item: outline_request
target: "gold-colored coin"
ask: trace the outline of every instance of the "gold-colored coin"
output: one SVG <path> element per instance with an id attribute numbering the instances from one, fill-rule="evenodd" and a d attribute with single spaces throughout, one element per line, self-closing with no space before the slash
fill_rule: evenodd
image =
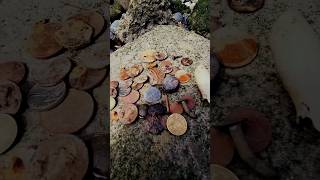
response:
<path id="1" fill-rule="evenodd" d="M 180 136 L 184 134 L 187 130 L 187 122 L 185 118 L 182 115 L 175 113 L 173 114 L 172 114 L 168 117 L 167 122 L 166 124 L 168 129 L 173 135 Z"/>

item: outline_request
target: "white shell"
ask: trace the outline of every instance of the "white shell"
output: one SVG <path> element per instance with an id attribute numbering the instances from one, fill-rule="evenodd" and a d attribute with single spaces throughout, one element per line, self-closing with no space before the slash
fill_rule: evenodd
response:
<path id="1" fill-rule="evenodd" d="M 319 38 L 312 28 L 300 13 L 295 10 L 289 10 L 280 17 L 274 25 L 270 37 L 271 47 L 280 76 L 295 105 L 297 113 L 297 120 L 308 117 L 312 120 L 315 128 L 320 132 L 320 70 L 319 72 L 320 64 L 320 42 Z"/>
<path id="2" fill-rule="evenodd" d="M 200 91 L 202 95 L 203 99 L 207 99 L 210 104 L 210 73 L 208 69 L 204 66 L 203 65 L 199 65 L 195 70 L 194 75 L 195 73 L 195 80 Z"/>

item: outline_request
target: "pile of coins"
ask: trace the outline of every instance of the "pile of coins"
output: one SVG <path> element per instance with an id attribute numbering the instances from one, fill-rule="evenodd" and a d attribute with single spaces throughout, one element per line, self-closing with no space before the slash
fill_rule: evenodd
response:
<path id="1" fill-rule="evenodd" d="M 193 97 L 189 95 L 184 95 L 179 100 L 172 102 L 169 101 L 169 95 L 175 96 L 182 92 L 179 92 L 180 86 L 189 83 L 193 75 L 182 68 L 193 65 L 193 60 L 187 57 L 178 56 L 175 52 L 170 53 L 170 54 L 165 51 L 158 51 L 150 49 L 142 52 L 136 56 L 143 62 L 139 64 L 129 64 L 120 67 L 118 78 L 118 80 L 111 80 L 110 85 L 110 108 L 111 120 L 114 122 L 119 122 L 126 125 L 134 123 L 138 118 L 143 119 L 143 126 L 145 130 L 153 134 L 159 134 L 166 129 L 173 135 L 180 136 L 186 133 L 187 129 L 187 121 L 183 114 L 184 112 L 193 119 L 195 116 L 191 110 L 195 108 L 196 103 Z"/>
<path id="2" fill-rule="evenodd" d="M 39 59 L 39 67 L 36 68 L 28 67 L 23 63 L 17 62 L 8 62 L 0 64 L 0 124 L 0 153 L 6 152 L 16 139 L 18 131 L 17 125 L 15 119 L 10 116 L 24 110 L 19 106 L 22 104 L 23 95 L 18 85 L 26 76 L 26 72 L 30 72 L 28 79 L 29 84 L 33 86 L 26 90 L 26 104 L 28 109 L 38 114 L 40 118 L 40 125 L 52 136 L 39 144 L 36 154 L 31 161 L 32 171 L 30 171 L 32 179 L 62 179 L 64 178 L 81 179 L 85 176 L 89 163 L 89 155 L 87 147 L 81 138 L 70 134 L 81 131 L 87 125 L 94 115 L 95 105 L 92 95 L 88 92 L 95 88 L 105 87 L 108 61 L 106 56 L 107 42 L 97 42 L 89 46 L 103 32 L 105 25 L 105 20 L 103 16 L 96 12 L 84 12 L 68 18 L 65 22 L 50 22 L 48 19 L 37 22 L 33 27 L 31 35 L 28 39 L 28 46 L 27 51 L 35 58 Z M 94 168 L 93 174 L 100 177 L 107 176 L 107 168 L 100 163 L 97 159 L 103 157 L 93 156 Z M 93 152 L 108 138 L 96 138 L 99 136 L 93 135 L 94 137 L 88 138 L 88 143 Z M 53 57 L 66 50 L 72 52 L 72 57 L 61 56 Z M 4 176 L 9 179 L 16 176 L 15 172 L 9 170 Z M 43 170 L 43 166 L 49 167 Z M 62 153 L 60 149 L 64 149 Z"/>

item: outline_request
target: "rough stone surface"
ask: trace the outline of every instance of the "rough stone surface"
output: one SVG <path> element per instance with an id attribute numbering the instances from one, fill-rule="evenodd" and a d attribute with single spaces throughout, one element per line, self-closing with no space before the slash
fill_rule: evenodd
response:
<path id="1" fill-rule="evenodd" d="M 212 118 L 211 124 L 213 125 L 224 119 L 229 112 L 235 107 L 244 106 L 252 107 L 266 114 L 268 118 L 272 121 L 272 128 L 273 142 L 265 151 L 259 154 L 262 159 L 269 163 L 279 171 L 281 180 L 300 180 L 305 179 L 314 180 L 319 179 L 320 173 L 319 157 L 320 151 L 320 133 L 308 126 L 297 126 L 295 123 L 295 110 L 292 101 L 283 87 L 274 64 L 274 60 L 269 43 L 269 37 L 271 28 L 273 24 L 281 14 L 289 7 L 295 7 L 301 10 L 304 16 L 313 27 L 316 32 L 320 35 L 320 2 L 316 0 L 297 1 L 281 0 L 274 1 L 266 0 L 264 7 L 255 13 L 247 14 L 240 14 L 233 11 L 228 7 L 227 2 L 218 0 L 222 3 L 218 5 L 223 9 L 222 22 L 227 25 L 245 26 L 252 34 L 256 35 L 260 44 L 260 49 L 257 58 L 249 65 L 239 69 L 222 69 L 222 73 L 219 75 L 220 83 L 214 84 L 216 91 L 212 93 L 213 105 L 211 112 Z M 239 179 L 252 180 L 263 180 L 256 174 L 236 156 L 228 168 L 237 174 Z"/>
<path id="2" fill-rule="evenodd" d="M 118 123 L 111 124 L 110 130 L 111 148 L 111 161 L 112 165 L 111 174 L 111 179 L 209 179 L 209 143 L 208 139 L 209 127 L 209 104 L 204 102 L 197 98 L 198 108 L 194 109 L 199 118 L 192 119 L 185 115 L 188 125 L 188 130 L 183 136 L 179 137 L 172 135 L 166 130 L 159 135 L 153 135 L 143 131 L 143 119 L 139 119 L 133 124 L 129 126 L 125 126 Z M 121 64 L 136 63 L 141 63 L 138 54 L 147 49 L 165 50 L 169 52 L 175 51 L 179 54 L 187 56 L 195 62 L 190 66 L 184 68 L 191 73 L 198 64 L 204 64 L 209 67 L 209 40 L 194 33 L 176 26 L 166 25 L 159 25 L 152 30 L 139 37 L 135 41 L 128 43 L 124 46 L 111 54 L 111 80 L 116 80 L 119 73 L 119 68 Z M 179 90 L 181 93 L 171 94 L 169 97 L 171 101 L 176 101 L 182 93 L 191 94 L 195 97 L 201 97 L 200 93 L 193 79 L 187 84 L 181 86 Z"/>

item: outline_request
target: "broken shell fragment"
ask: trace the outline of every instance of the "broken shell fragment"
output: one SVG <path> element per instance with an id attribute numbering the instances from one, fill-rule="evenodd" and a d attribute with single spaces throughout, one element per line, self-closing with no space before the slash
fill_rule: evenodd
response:
<path id="1" fill-rule="evenodd" d="M 189 66 L 194 62 L 189 58 L 182 58 L 181 60 L 181 64 L 185 66 Z"/>
<path id="2" fill-rule="evenodd" d="M 262 8 L 265 0 L 232 0 L 228 0 L 228 1 L 230 8 L 237 12 L 243 13 L 247 13 L 254 12 Z"/>
<path id="3" fill-rule="evenodd" d="M 167 60 L 160 62 L 159 68 L 162 70 L 160 71 L 162 71 L 166 74 L 171 73 L 173 71 L 173 67 L 171 61 Z"/>
<path id="4" fill-rule="evenodd" d="M 156 57 L 154 56 L 156 56 L 156 52 L 153 50 L 145 50 L 147 51 L 143 51 L 140 55 L 140 57 L 143 61 L 147 63 L 151 63 L 155 61 L 156 61 Z"/>
<path id="5" fill-rule="evenodd" d="M 88 90 L 93 88 L 103 81 L 104 78 L 106 74 L 106 69 L 99 69 L 101 70 L 95 69 L 91 69 L 81 66 L 76 66 L 71 72 L 69 78 L 69 82 L 71 87 L 81 90 Z"/>
<path id="6" fill-rule="evenodd" d="M 14 83 L 10 81 L 6 80 L 0 82 L 0 113 L 10 114 L 14 114 L 18 112 L 19 111 L 22 99 L 22 95 L 19 87 Z"/>
<path id="7" fill-rule="evenodd" d="M 179 81 L 176 77 L 169 75 L 167 75 L 164 80 L 163 83 L 163 87 L 165 91 L 170 92 L 176 91 L 179 87 Z"/>
<path id="8" fill-rule="evenodd" d="M 191 79 L 191 74 L 186 72 L 187 71 L 182 70 L 178 70 L 177 72 L 176 70 L 175 76 L 180 82 L 181 83 L 183 84 L 189 82 Z"/>
<path id="9" fill-rule="evenodd" d="M 232 161 L 234 154 L 234 145 L 231 136 L 217 129 L 211 127 L 210 132 L 211 139 L 210 144 L 210 162 L 213 163 L 218 164 L 222 166 L 226 166 Z"/>
<path id="10" fill-rule="evenodd" d="M 169 132 L 173 134 L 173 135 L 180 136 L 186 133 L 187 129 L 187 122 L 185 118 L 182 115 L 175 113 L 169 116 L 167 120 L 167 124 L 166 124 L 169 131 Z"/>
<path id="11" fill-rule="evenodd" d="M 155 87 L 152 86 L 148 88 L 144 93 L 144 98 L 145 102 L 152 104 L 154 104 L 160 101 L 161 99 L 161 93 L 159 89 Z"/>
<path id="12" fill-rule="evenodd" d="M 0 114 L 0 154 L 1 154 L 8 150 L 8 149 L 14 142 L 16 138 L 18 132 L 18 128 L 15 119 L 9 115 L 5 114 Z"/>
<path id="13" fill-rule="evenodd" d="M 170 111 L 171 113 L 175 113 L 182 114 L 183 113 L 183 109 L 182 105 L 178 102 L 172 102 L 174 103 L 170 103 Z"/>
<path id="14" fill-rule="evenodd" d="M 156 60 L 157 60 L 161 61 L 166 59 L 168 56 L 167 52 L 164 51 L 160 52 L 159 51 L 155 53 L 155 56 Z"/>
<path id="15" fill-rule="evenodd" d="M 195 73 L 195 80 L 198 87 L 201 93 L 203 99 L 207 99 L 210 104 L 210 73 L 208 69 L 202 65 L 199 65 L 195 70 L 194 75 Z"/>
<path id="16" fill-rule="evenodd" d="M 130 124 L 134 122 L 137 118 L 138 114 L 138 107 L 133 104 L 123 104 L 119 106 L 117 111 L 118 113 L 119 119 L 121 123 L 126 124 Z"/>
<path id="17" fill-rule="evenodd" d="M 258 45 L 257 41 L 255 37 L 241 30 L 234 27 L 225 27 L 215 31 L 212 38 L 214 43 L 212 47 L 213 51 L 216 55 L 219 61 L 226 67 L 235 68 L 244 66 L 250 63 L 254 60 L 257 55 L 258 51 Z"/>
<path id="18" fill-rule="evenodd" d="M 128 95 L 123 97 L 119 97 L 119 99 L 120 101 L 125 103 L 132 104 L 136 103 L 139 99 L 140 98 L 140 94 L 139 91 L 135 90 L 132 90 Z"/>
<path id="19" fill-rule="evenodd" d="M 161 122 L 161 117 L 157 115 L 147 115 L 146 120 L 144 120 L 144 128 L 149 132 L 153 134 L 160 134 L 164 129 L 164 128 Z"/>
<path id="20" fill-rule="evenodd" d="M 26 68 L 24 64 L 19 62 L 6 62 L 4 63 L 0 63 L 0 80 L 9 80 L 14 82 L 18 84 L 23 80 L 26 74 Z"/>

